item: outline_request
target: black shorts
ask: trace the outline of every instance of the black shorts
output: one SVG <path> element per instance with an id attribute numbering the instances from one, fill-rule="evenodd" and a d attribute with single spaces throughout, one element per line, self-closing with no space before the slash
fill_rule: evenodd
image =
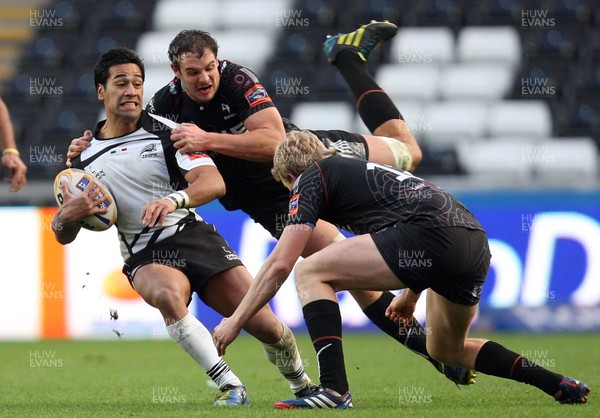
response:
<path id="1" fill-rule="evenodd" d="M 469 306 L 476 305 L 479 301 L 490 264 L 491 257 L 485 232 L 459 227 L 452 227 L 425 229 L 416 225 L 399 222 L 392 226 L 371 234 L 376 246 L 390 268 L 404 284 L 417 293 L 429 288 L 453 302 Z"/>
<path id="2" fill-rule="evenodd" d="M 345 157 L 363 160 L 368 160 L 369 154 L 368 147 L 365 138 L 361 135 L 356 133 L 352 133 L 340 130 L 308 130 L 317 136 L 327 148 L 335 148 L 337 155 Z"/>
<path id="3" fill-rule="evenodd" d="M 214 275 L 234 267 L 243 265 L 236 253 L 232 250 L 221 235 L 217 233 L 214 226 L 203 221 L 197 221 L 188 224 L 179 232 L 172 236 L 145 248 L 125 260 L 123 271 L 133 287 L 133 279 L 138 269 L 147 264 L 155 263 L 174 268 L 183 272 L 190 282 L 192 291 L 196 292 L 201 299 L 203 299 L 204 289 L 207 283 Z"/>

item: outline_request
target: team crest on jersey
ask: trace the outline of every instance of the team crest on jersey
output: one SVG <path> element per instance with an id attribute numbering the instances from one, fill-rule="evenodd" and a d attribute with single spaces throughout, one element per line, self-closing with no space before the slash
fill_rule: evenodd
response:
<path id="1" fill-rule="evenodd" d="M 157 145 L 154 143 L 152 143 L 145 146 L 144 146 L 140 152 L 140 158 L 144 159 L 158 156 Z"/>
<path id="2" fill-rule="evenodd" d="M 289 204 L 288 216 L 292 216 L 297 214 L 298 210 L 298 203 L 300 195 L 296 194 L 291 197 Z"/>
<path id="3" fill-rule="evenodd" d="M 250 106 L 252 108 L 261 104 L 264 103 L 270 102 L 271 100 L 265 88 L 260 84 L 256 84 L 245 93 L 244 95 Z"/>

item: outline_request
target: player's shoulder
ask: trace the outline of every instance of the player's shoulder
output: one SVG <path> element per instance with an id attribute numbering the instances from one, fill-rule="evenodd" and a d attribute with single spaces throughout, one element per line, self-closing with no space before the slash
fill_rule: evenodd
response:
<path id="1" fill-rule="evenodd" d="M 321 159 L 315 162 L 312 166 L 314 170 L 322 172 L 331 170 L 335 170 L 342 166 L 349 166 L 357 165 L 356 162 L 360 162 L 364 161 L 351 158 L 344 157 L 336 155 L 332 155 Z"/>
<path id="2" fill-rule="evenodd" d="M 147 111 L 153 114 L 169 114 L 173 113 L 177 104 L 180 100 L 183 90 L 181 86 L 181 81 L 175 77 L 166 85 L 155 92 L 155 93 L 149 101 L 146 107 Z"/>
<path id="3" fill-rule="evenodd" d="M 254 72 L 250 69 L 234 62 L 226 60 L 221 60 L 220 63 L 221 83 L 221 87 L 231 90 L 238 90 L 244 92 L 254 85 L 260 84 L 260 81 Z"/>

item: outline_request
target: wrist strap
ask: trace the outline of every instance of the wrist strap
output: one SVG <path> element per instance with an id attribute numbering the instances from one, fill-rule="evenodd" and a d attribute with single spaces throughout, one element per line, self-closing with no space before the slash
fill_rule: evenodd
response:
<path id="1" fill-rule="evenodd" d="M 168 195 L 163 198 L 169 200 L 174 203 L 177 209 L 184 208 L 188 208 L 189 206 L 189 197 L 186 192 L 182 191 L 178 191 Z"/>
<path id="2" fill-rule="evenodd" d="M 15 148 L 7 148 L 3 150 L 2 153 L 3 156 L 7 154 L 13 154 L 17 156 L 20 156 L 20 152 Z"/>

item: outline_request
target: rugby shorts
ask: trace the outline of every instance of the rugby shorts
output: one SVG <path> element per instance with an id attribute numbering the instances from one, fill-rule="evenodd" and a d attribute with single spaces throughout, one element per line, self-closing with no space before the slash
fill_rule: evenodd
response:
<path id="1" fill-rule="evenodd" d="M 417 293 L 429 288 L 453 302 L 463 305 L 472 306 L 479 303 L 484 283 L 489 269 L 491 256 L 485 232 L 461 227 L 446 227 L 427 229 L 411 224 L 399 222 L 380 231 L 371 234 L 377 248 L 392 271 L 404 284 Z"/>
<path id="2" fill-rule="evenodd" d="M 132 286 L 135 275 L 139 268 L 145 265 L 154 263 L 173 268 L 179 270 L 185 274 L 190 282 L 192 291 L 197 293 L 199 297 L 203 300 L 205 286 L 212 277 L 219 273 L 234 267 L 243 265 L 236 253 L 232 250 L 222 236 L 216 232 L 215 226 L 200 220 L 186 224 L 181 231 L 157 243 L 148 246 L 125 260 L 123 271 Z"/>

